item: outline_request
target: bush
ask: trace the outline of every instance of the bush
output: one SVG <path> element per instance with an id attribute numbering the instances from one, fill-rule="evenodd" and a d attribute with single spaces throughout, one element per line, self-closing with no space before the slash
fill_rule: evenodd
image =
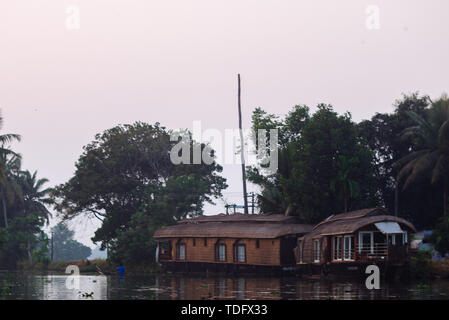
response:
<path id="1" fill-rule="evenodd" d="M 409 273 L 411 278 L 418 279 L 427 279 L 432 277 L 432 272 L 430 271 L 431 259 L 431 253 L 426 251 L 418 251 L 411 257 L 409 265 Z"/>
<path id="2" fill-rule="evenodd" d="M 439 251 L 442 256 L 443 256 L 447 253 L 449 253 L 449 216 L 445 215 L 447 216 L 442 217 L 437 224 L 435 229 L 430 239 L 434 245 L 436 250 Z"/>

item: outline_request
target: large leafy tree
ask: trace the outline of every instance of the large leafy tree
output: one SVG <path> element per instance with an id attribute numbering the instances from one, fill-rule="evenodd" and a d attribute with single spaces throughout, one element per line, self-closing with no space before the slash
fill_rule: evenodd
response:
<path id="1" fill-rule="evenodd" d="M 440 184 L 442 191 L 443 212 L 447 214 L 449 182 L 449 100 L 447 96 L 443 96 L 433 104 L 424 116 L 421 116 L 411 110 L 408 114 L 415 124 L 402 132 L 402 139 L 406 141 L 410 141 L 413 148 L 412 152 L 400 159 L 395 164 L 401 168 L 396 179 L 403 184 L 403 189 L 407 189 L 410 185 L 423 180 L 433 185 Z"/>
<path id="2" fill-rule="evenodd" d="M 253 129 L 263 129 L 266 124 L 279 127 L 281 138 L 279 144 L 279 170 L 271 176 L 264 175 L 262 169 L 255 167 L 248 169 L 249 180 L 259 185 L 262 190 L 258 199 L 263 207 L 281 210 L 286 214 L 299 216 L 303 221 L 312 223 L 316 222 L 329 215 L 341 212 L 348 209 L 355 209 L 376 204 L 376 189 L 373 172 L 373 156 L 364 139 L 360 138 L 358 129 L 351 119 L 350 114 L 340 115 L 333 111 L 331 106 L 322 104 L 317 107 L 315 114 L 309 115 L 309 108 L 305 106 L 296 106 L 282 121 L 273 116 L 256 109 L 253 119 Z M 339 158 L 357 159 L 352 165 L 350 172 L 350 182 L 353 187 L 357 183 L 359 191 L 356 198 L 355 190 L 352 191 L 353 201 L 345 206 L 344 196 L 349 199 L 349 195 L 341 196 L 341 184 L 337 182 L 339 169 L 342 170 Z"/>
<path id="3" fill-rule="evenodd" d="M 222 168 L 217 163 L 185 164 L 174 165 L 170 159 L 170 152 L 177 141 L 170 141 L 170 131 L 161 126 L 157 123 L 153 125 L 139 122 L 130 125 L 119 125 L 96 136 L 94 141 L 86 146 L 76 165 L 75 175 L 66 183 L 56 187 L 54 194 L 57 208 L 66 220 L 82 214 L 89 214 L 102 220 L 102 226 L 96 231 L 93 241 L 101 243 L 103 249 L 108 246 L 113 250 L 118 250 L 117 240 L 133 227 L 133 215 L 142 211 L 151 219 L 151 223 L 159 225 L 171 223 L 186 216 L 202 214 L 203 203 L 221 195 L 221 190 L 226 187 L 225 179 L 218 175 Z M 165 207 L 163 219 L 158 216 L 160 207 Z M 150 205 L 153 201 L 157 205 Z M 187 158 L 192 159 L 192 154 Z"/>
<path id="4" fill-rule="evenodd" d="M 417 93 L 411 93 L 403 96 L 394 102 L 394 109 L 392 113 L 378 113 L 369 120 L 362 121 L 358 126 L 361 134 L 366 140 L 375 157 L 375 175 L 377 182 L 378 193 L 383 205 L 393 212 L 412 221 L 417 228 L 432 227 L 440 215 L 442 204 L 438 195 L 441 194 L 441 184 L 430 185 L 422 180 L 416 181 L 405 189 L 398 185 L 396 178 L 400 168 L 393 164 L 413 152 L 418 150 L 416 145 L 412 143 L 410 139 L 405 140 L 401 137 L 406 129 L 418 125 L 408 113 L 412 112 L 421 117 L 426 118 L 431 101 L 428 96 Z"/>

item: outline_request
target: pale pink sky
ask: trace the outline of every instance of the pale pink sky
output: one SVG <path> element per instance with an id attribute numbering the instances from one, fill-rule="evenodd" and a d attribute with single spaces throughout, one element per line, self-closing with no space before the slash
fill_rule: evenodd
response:
<path id="1" fill-rule="evenodd" d="M 418 91 L 436 97 L 448 90 L 449 52 L 449 2 L 445 0 L 391 0 L 263 1 L 229 0 L 225 1 L 203 0 L 158 1 L 138 0 L 1 0 L 0 8 L 0 105 L 5 121 L 3 132 L 20 133 L 24 141 L 14 146 L 24 157 L 24 167 L 50 179 L 52 185 L 64 182 L 73 174 L 75 162 L 82 151 L 82 146 L 90 142 L 95 134 L 120 123 L 131 123 L 138 120 L 152 123 L 158 121 L 170 128 L 191 127 L 194 120 L 201 120 L 204 128 L 235 128 L 237 124 L 236 101 L 236 74 L 242 74 L 244 126 L 249 127 L 251 111 L 258 105 L 270 112 L 284 114 L 295 104 L 314 106 L 319 102 L 332 103 L 338 112 L 350 111 L 356 121 L 369 118 L 376 112 L 390 112 L 392 103 L 404 92 Z M 241 191 L 239 166 L 227 166 L 224 173 L 231 187 L 226 192 Z M 380 30 L 370 30 L 366 27 L 367 5 L 377 5 L 380 10 Z M 66 29 L 67 5 L 77 5 L 80 10 L 80 30 Z M 94 227 L 82 226 L 77 229 L 78 237 L 87 243 Z M 208 207 L 208 214 L 223 210 L 219 208 Z M 231 193 L 227 195 L 229 201 L 238 201 Z"/>

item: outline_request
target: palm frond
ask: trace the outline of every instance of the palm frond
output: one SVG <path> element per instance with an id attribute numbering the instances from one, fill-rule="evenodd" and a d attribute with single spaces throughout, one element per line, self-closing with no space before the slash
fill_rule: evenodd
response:
<path id="1" fill-rule="evenodd" d="M 0 144 L 2 145 L 9 144 L 12 142 L 16 141 L 20 142 L 21 140 L 21 136 L 17 134 L 2 134 L 4 135 L 0 135 Z"/>
<path id="2" fill-rule="evenodd" d="M 432 178 L 431 183 L 433 184 L 437 183 L 440 179 L 447 175 L 449 170 L 449 155 L 445 154 L 441 154 L 432 172 Z"/>
<path id="3" fill-rule="evenodd" d="M 416 163 L 413 165 L 413 169 L 411 173 L 408 177 L 405 183 L 403 188 L 406 189 L 419 177 L 432 170 L 438 158 L 439 154 L 438 150 L 426 154 L 417 159 Z"/>
<path id="4" fill-rule="evenodd" d="M 439 129 L 438 134 L 438 144 L 440 145 L 444 145 L 444 144 L 449 142 L 449 120 L 446 120 L 441 126 Z"/>
<path id="5" fill-rule="evenodd" d="M 416 151 L 409 154 L 403 157 L 397 161 L 392 164 L 393 168 L 400 168 L 411 161 L 431 151 L 430 149 L 424 149 L 422 150 Z"/>
<path id="6" fill-rule="evenodd" d="M 434 132 L 434 130 L 432 126 L 422 117 L 413 111 L 409 111 L 408 110 L 407 115 L 421 127 L 425 130 L 430 132 Z"/>

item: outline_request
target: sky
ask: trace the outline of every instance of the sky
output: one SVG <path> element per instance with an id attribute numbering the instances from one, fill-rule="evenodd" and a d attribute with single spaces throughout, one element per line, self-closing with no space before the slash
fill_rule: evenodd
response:
<path id="1" fill-rule="evenodd" d="M 284 115 L 296 104 L 306 104 L 313 109 L 319 103 L 330 103 L 338 113 L 349 111 L 355 121 L 371 118 L 376 112 L 392 112 L 394 101 L 406 93 L 418 91 L 436 98 L 448 91 L 449 51 L 449 0 L 339 0 L 276 1 L 258 0 L 178 0 L 151 1 L 147 0 L 1 0 L 0 5 L 0 108 L 5 122 L 1 132 L 22 134 L 22 142 L 14 144 L 12 148 L 23 155 L 23 167 L 49 179 L 51 186 L 66 182 L 74 173 L 74 164 L 82 152 L 82 147 L 92 141 L 95 135 L 116 125 L 141 121 L 152 123 L 158 122 L 170 129 L 191 128 L 193 121 L 201 121 L 202 130 L 211 128 L 221 130 L 238 127 L 237 108 L 237 74 L 241 74 L 243 126 L 249 128 L 252 109 L 260 106 L 269 112 Z M 239 165 L 225 165 L 223 174 L 228 180 L 229 188 L 223 192 L 226 201 L 241 203 L 241 170 Z M 79 218 L 69 224 L 76 232 L 77 239 L 91 246 L 90 238 L 98 225 L 95 220 Z M 217 206 L 206 206 L 206 214 L 222 213 L 224 200 L 217 200 Z"/>

